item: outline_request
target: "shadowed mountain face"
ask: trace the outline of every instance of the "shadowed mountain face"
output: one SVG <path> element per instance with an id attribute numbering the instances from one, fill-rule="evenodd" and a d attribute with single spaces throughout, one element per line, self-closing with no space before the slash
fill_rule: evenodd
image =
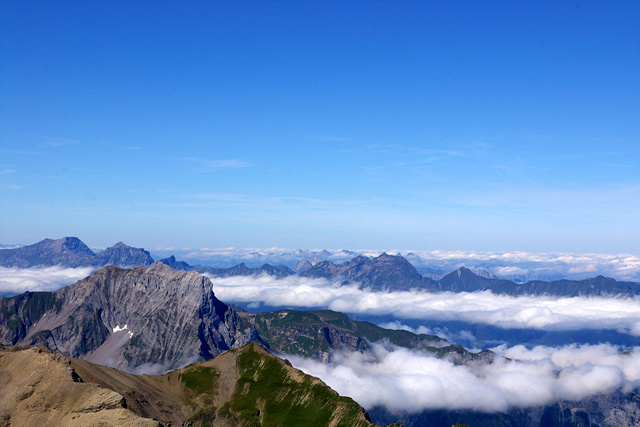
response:
<path id="1" fill-rule="evenodd" d="M 74 237 L 65 237 L 57 240 L 45 239 L 32 245 L 11 249 L 6 249 L 0 250 L 0 265 L 7 267 L 14 267 L 27 268 L 37 266 L 44 266 L 61 265 L 69 267 L 75 267 L 91 265 L 96 254 L 80 240 Z"/>
<path id="2" fill-rule="evenodd" d="M 187 271 L 192 271 L 196 268 L 183 261 L 177 261 L 174 255 L 170 256 L 170 257 L 159 260 L 162 263 L 176 270 Z"/>
<path id="3" fill-rule="evenodd" d="M 496 294 L 523 295 L 529 294 L 536 295 L 550 295 L 570 297 L 575 296 L 627 296 L 640 295 L 640 283 L 619 281 L 599 275 L 593 278 L 581 280 L 559 280 L 550 282 L 538 281 L 532 281 L 522 284 L 515 283 L 507 280 L 496 280 L 487 288 Z"/>
<path id="4" fill-rule="evenodd" d="M 286 277 L 295 274 L 294 271 L 283 265 L 279 265 L 273 266 L 269 264 L 265 264 L 257 268 L 248 268 L 244 262 L 233 267 L 220 269 L 211 267 L 202 267 L 196 268 L 196 271 L 203 273 L 207 273 L 215 277 L 247 276 L 253 276 L 265 274 L 279 278 Z"/>
<path id="5" fill-rule="evenodd" d="M 258 337 L 252 329 L 240 330 L 241 326 L 235 311 L 214 297 L 210 280 L 194 272 L 178 272 L 158 262 L 148 267 L 124 269 L 109 265 L 75 284 L 51 293 L 26 293 L 9 299 L 0 299 L 0 342 L 15 344 L 42 344 L 68 355 L 130 370 L 150 363 L 159 365 L 162 371 L 199 360 L 210 359 L 225 350 L 243 345 Z"/>
<path id="6" fill-rule="evenodd" d="M 341 397 L 319 380 L 293 368 L 284 361 L 268 353 L 257 344 L 253 343 L 239 349 L 227 352 L 210 361 L 188 367 L 159 376 L 138 376 L 84 361 L 66 357 L 42 347 L 0 347 L 0 376 L 3 388 L 0 394 L 0 424 L 14 427 L 44 425 L 51 427 L 102 426 L 138 426 L 142 427 L 178 425 L 225 427 L 274 426 L 306 426 L 365 427 L 372 426 L 364 409 L 349 398 Z"/>
<path id="7" fill-rule="evenodd" d="M 130 268 L 134 267 L 151 265 L 154 261 L 149 252 L 144 250 L 145 249 L 131 247 L 119 241 L 117 244 L 101 252 L 96 256 L 95 265 L 99 266 L 110 265 L 114 265 L 125 268 Z"/>
<path id="8" fill-rule="evenodd" d="M 438 282 L 440 285 L 441 289 L 453 292 L 473 292 L 487 289 L 496 281 L 493 279 L 486 278 L 475 274 L 470 270 L 464 267 L 460 267 L 459 269 L 444 276 Z"/>

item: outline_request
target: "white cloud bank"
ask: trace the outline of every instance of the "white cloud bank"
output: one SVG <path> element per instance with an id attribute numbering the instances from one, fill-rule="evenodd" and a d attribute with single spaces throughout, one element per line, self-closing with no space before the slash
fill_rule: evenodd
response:
<path id="1" fill-rule="evenodd" d="M 27 291 L 51 291 L 74 283 L 90 275 L 96 269 L 92 267 L 72 268 L 67 268 L 56 266 L 41 268 L 28 268 L 30 269 L 0 267 L 0 293 L 5 294 L 9 294 L 13 293 L 18 294 Z"/>
<path id="2" fill-rule="evenodd" d="M 521 346 L 509 348 L 499 347 L 493 350 L 500 355 L 519 359 L 510 361 L 499 357 L 490 364 L 475 366 L 455 365 L 448 360 L 438 359 L 424 351 L 406 349 L 377 343 L 373 345 L 373 354 L 335 352 L 329 364 L 294 356 L 286 356 L 295 367 L 321 379 L 340 394 L 351 397 L 364 407 L 384 406 L 392 411 L 415 412 L 428 409 L 467 409 L 488 412 L 504 411 L 512 407 L 528 407 L 544 405 L 560 400 L 578 401 L 596 394 L 617 391 L 627 393 L 640 386 L 640 347 L 622 353 L 620 348 L 606 345 L 588 346 L 571 346 L 559 348 L 539 347 L 529 350 Z"/>
<path id="3" fill-rule="evenodd" d="M 269 306 L 306 307 L 328 308 L 336 311 L 374 315 L 389 315 L 404 319 L 429 319 L 447 321 L 461 321 L 492 325 L 506 329 L 527 328 L 552 331 L 590 329 L 596 330 L 610 329 L 640 337 L 640 298 L 564 297 L 518 296 L 496 295 L 488 291 L 471 293 L 430 293 L 418 291 L 394 292 L 375 292 L 359 289 L 357 283 L 345 286 L 323 279 L 314 279 L 292 276 L 280 279 L 264 275 L 256 277 L 237 276 L 226 278 L 211 278 L 216 296 L 224 302 L 251 303 L 255 306 L 262 304 Z"/>

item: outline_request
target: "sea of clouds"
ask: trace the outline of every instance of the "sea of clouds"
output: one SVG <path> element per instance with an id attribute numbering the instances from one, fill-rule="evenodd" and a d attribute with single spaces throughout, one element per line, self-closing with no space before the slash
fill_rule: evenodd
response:
<path id="1" fill-rule="evenodd" d="M 640 337 L 640 297 L 629 298 L 521 296 L 496 295 L 488 291 L 469 293 L 431 293 L 422 291 L 378 292 L 359 288 L 358 284 L 342 285 L 337 281 L 291 276 L 278 280 L 268 275 L 256 276 L 237 276 L 225 278 L 210 277 L 215 295 L 224 302 L 247 304 L 250 308 L 259 309 L 261 304 L 272 307 L 327 308 L 336 311 L 369 315 L 389 315 L 399 319 L 414 319 L 481 323 L 505 329 L 534 329 L 551 331 L 594 330 L 609 329 Z"/>
<path id="2" fill-rule="evenodd" d="M 342 312 L 376 316 L 391 316 L 398 319 L 449 321 L 459 321 L 477 324 L 486 324 L 505 329 L 535 329 L 549 331 L 597 330 L 608 329 L 635 336 L 640 336 L 640 297 L 627 298 L 609 297 L 568 297 L 496 295 L 488 291 L 469 293 L 432 293 L 420 291 L 378 292 L 359 288 L 358 284 L 342 285 L 337 281 L 292 276 L 281 279 L 264 275 L 221 278 L 210 277 L 216 296 L 224 302 L 244 304 L 258 310 L 261 306 L 274 307 L 326 308 Z M 0 267 L 0 294 L 6 295 L 21 293 L 25 291 L 49 291 L 74 283 L 92 273 L 93 268 L 67 268 L 54 267 L 24 269 Z M 401 325 L 390 324 L 386 327 L 397 328 Z"/>
<path id="3" fill-rule="evenodd" d="M 628 348 L 606 344 L 553 347 L 498 346 L 492 349 L 498 356 L 489 364 L 457 365 L 450 360 L 437 358 L 427 351 L 406 349 L 384 343 L 374 343 L 372 353 L 335 351 L 327 364 L 295 356 L 285 355 L 295 367 L 321 379 L 342 395 L 350 396 L 366 408 L 383 406 L 392 411 L 414 413 L 429 409 L 472 410 L 487 412 L 505 411 L 513 407 L 536 407 L 561 400 L 576 401 L 601 393 L 628 392 L 640 388 L 640 347 Z M 326 308 L 344 312 L 374 315 L 388 315 L 399 319 L 384 325 L 393 329 L 412 329 L 401 323 L 402 319 L 462 320 L 471 323 L 482 323 L 506 329 L 523 328 L 566 331 L 612 329 L 636 336 L 640 336 L 640 298 L 604 298 L 576 297 L 570 298 L 527 296 L 515 297 L 482 292 L 473 293 L 379 292 L 359 288 L 357 284 L 343 286 L 338 281 L 295 277 L 276 279 L 269 276 L 248 277 L 211 278 L 215 294 L 224 301 L 248 304 L 257 309 L 262 305 L 275 307 Z M 433 333 L 425 327 L 419 327 L 414 332 Z"/>
<path id="4" fill-rule="evenodd" d="M 498 347 L 493 349 L 498 355 L 491 364 L 457 365 L 446 359 L 438 359 L 426 351 L 406 349 L 376 342 L 371 353 L 349 352 L 335 352 L 329 363 L 289 355 L 285 356 L 296 367 L 311 375 L 318 377 L 339 393 L 351 397 L 366 408 L 383 406 L 392 411 L 414 413 L 429 409 L 472 410 L 487 412 L 505 411 L 513 407 L 531 407 L 545 405 L 559 400 L 578 401 L 600 393 L 629 392 L 640 387 L 640 348 L 627 349 L 608 345 L 551 347 Z"/>
<path id="5" fill-rule="evenodd" d="M 27 291 L 52 291 L 64 286 L 72 284 L 90 275 L 96 269 L 93 267 L 69 268 L 57 266 L 52 267 L 34 268 L 29 269 L 0 267 L 0 295 L 5 295 L 18 294 Z"/>
<path id="6" fill-rule="evenodd" d="M 484 365 L 457 365 L 447 359 L 438 359 L 426 351 L 404 349 L 385 343 L 374 343 L 372 353 L 334 352 L 328 364 L 293 356 L 285 356 L 298 368 L 321 379 L 341 394 L 350 396 L 367 408 L 382 405 L 393 411 L 418 412 L 427 409 L 468 409 L 488 412 L 503 411 L 509 408 L 538 406 L 561 400 L 577 401 L 599 393 L 626 392 L 640 388 L 640 347 L 626 348 L 607 344 L 555 347 L 498 346 L 492 349 L 499 356 L 493 363 Z M 402 319 L 457 321 L 486 324 L 506 329 L 521 328 L 555 331 L 566 331 L 611 329 L 640 337 L 640 298 L 506 296 L 483 292 L 472 293 L 378 292 L 359 288 L 358 284 L 342 285 L 337 281 L 292 276 L 280 279 L 264 275 L 255 277 L 240 276 L 224 278 L 211 278 L 216 296 L 224 302 L 243 304 L 254 308 L 269 307 L 327 308 L 338 311 L 371 315 L 386 315 L 398 319 L 383 325 L 395 329 L 412 329 L 403 324 Z M 91 274 L 94 268 L 71 268 L 51 267 L 34 269 L 0 268 L 0 293 L 20 293 L 25 291 L 52 290 L 71 284 Z M 433 333 L 423 326 L 413 330 L 419 333 Z"/>

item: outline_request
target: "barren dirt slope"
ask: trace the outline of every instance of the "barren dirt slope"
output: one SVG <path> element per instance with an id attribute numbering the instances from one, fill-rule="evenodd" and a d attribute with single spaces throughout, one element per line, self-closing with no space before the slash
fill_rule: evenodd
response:
<path id="1" fill-rule="evenodd" d="M 257 344 L 251 343 L 239 349 L 228 351 L 214 359 L 159 376 L 135 375 L 89 362 L 67 357 L 41 346 L 0 347 L 0 426 L 157 426 L 182 425 L 222 427 L 267 427 L 271 426 L 362 427 L 372 426 L 365 411 L 350 398 L 341 397 L 318 379 L 307 375 L 269 353 Z"/>
<path id="2" fill-rule="evenodd" d="M 0 350 L 0 382 L 2 386 L 0 396 L 0 426 L 25 427 L 39 426 L 56 427 L 124 426 L 147 427 L 158 426 L 159 422 L 144 418 L 125 408 L 123 396 L 116 392 L 93 383 L 80 382 L 74 374 L 69 360 L 64 356 L 42 347 L 27 347 L 13 351 Z"/>

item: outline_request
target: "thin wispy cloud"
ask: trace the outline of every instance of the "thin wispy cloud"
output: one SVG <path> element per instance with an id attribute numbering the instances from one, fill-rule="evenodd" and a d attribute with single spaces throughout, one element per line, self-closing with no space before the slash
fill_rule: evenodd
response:
<path id="1" fill-rule="evenodd" d="M 213 172 L 224 169 L 234 169 L 245 168 L 253 165 L 244 160 L 234 159 L 211 160 L 196 158 L 184 158 L 184 160 L 192 163 L 199 166 L 198 170 L 194 171 L 194 173 L 198 173 Z"/>
<path id="2" fill-rule="evenodd" d="M 538 185 L 540 184 L 529 175 L 537 176 L 546 169 L 542 167 L 528 166 L 509 164 L 494 164 L 493 167 L 495 169 L 504 172 L 504 173 L 520 179 L 534 185 Z"/>
<path id="3" fill-rule="evenodd" d="M 349 138 L 336 136 L 322 135 L 307 135 L 306 138 L 307 138 L 321 142 L 346 142 L 352 140 Z"/>
<path id="4" fill-rule="evenodd" d="M 0 182 L 0 190 L 4 190 L 15 191 L 25 188 L 23 185 L 13 184 L 1 184 Z"/>
<path id="5" fill-rule="evenodd" d="M 419 149 L 415 151 L 419 154 L 427 156 L 430 158 L 436 155 L 438 158 L 447 157 L 467 157 L 471 154 L 464 150 L 439 149 Z"/>
<path id="6" fill-rule="evenodd" d="M 8 184 L 0 183 L 0 190 L 5 190 L 14 191 L 21 190 L 26 187 L 24 185 L 16 184 Z"/>
<path id="7" fill-rule="evenodd" d="M 286 355 L 294 366 L 313 376 L 317 376 L 339 393 L 351 397 L 366 408 L 383 406 L 394 412 L 417 412 L 430 409 L 473 410 L 488 412 L 502 412 L 514 407 L 522 408 L 546 405 L 560 400 L 577 401 L 602 393 L 609 394 L 615 392 L 627 393 L 640 386 L 640 347 L 623 352 L 621 348 L 607 345 L 589 346 L 570 346 L 558 348 L 538 347 L 528 350 L 522 346 L 510 348 L 502 347 L 494 349 L 498 355 L 512 359 L 498 357 L 491 363 L 472 366 L 455 364 L 447 359 L 438 359 L 428 352 L 401 348 L 386 344 L 373 344 L 373 353 L 347 352 L 335 352 L 328 364 L 296 356 Z"/>
<path id="8" fill-rule="evenodd" d="M 49 140 L 43 144 L 47 147 L 52 148 L 57 148 L 75 145 L 81 144 L 81 141 L 79 140 L 67 138 L 55 138 L 50 140 Z"/>
<path id="9" fill-rule="evenodd" d="M 41 155 L 46 153 L 44 151 L 40 151 L 20 150 L 16 150 L 0 149 L 0 153 L 6 154 L 17 155 Z"/>
<path id="10" fill-rule="evenodd" d="M 249 208 L 261 213 L 263 217 L 271 215 L 278 219 L 283 211 L 289 212 L 298 211 L 301 216 L 323 218 L 327 215 L 350 215 L 350 211 L 354 208 L 361 209 L 366 206 L 372 207 L 383 207 L 389 204 L 389 200 L 370 198 L 319 198 L 282 195 L 267 195 L 243 193 L 226 193 L 204 192 L 203 193 L 181 194 L 172 195 L 175 202 L 165 203 L 156 203 L 155 206 L 160 206 L 209 209 L 223 206 L 231 212 L 236 208 Z"/>
<path id="11" fill-rule="evenodd" d="M 223 193 L 197 193 L 195 194 L 188 194 L 180 197 L 191 199 L 211 201 L 230 201 L 243 202 L 248 200 L 249 198 L 246 194 Z"/>
<path id="12" fill-rule="evenodd" d="M 98 173 L 102 174 L 113 173 L 113 170 L 103 169 L 86 168 L 80 167 L 73 167 L 69 169 L 69 170 L 77 172 L 86 173 Z"/>

